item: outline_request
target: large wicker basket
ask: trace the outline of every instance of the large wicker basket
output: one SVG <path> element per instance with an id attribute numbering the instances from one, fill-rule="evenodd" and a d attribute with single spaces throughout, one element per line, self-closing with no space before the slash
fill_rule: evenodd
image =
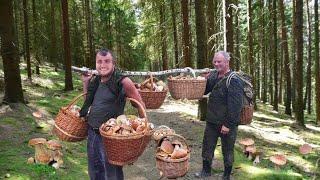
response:
<path id="1" fill-rule="evenodd" d="M 100 133 L 103 138 L 104 145 L 106 150 L 107 157 L 110 164 L 122 166 L 135 162 L 138 158 L 144 151 L 151 139 L 152 131 L 147 128 L 141 133 L 136 134 L 124 135 L 109 135 L 103 130 L 101 125 L 99 129 Z M 138 105 L 139 111 L 139 116 L 146 119 L 145 124 L 146 128 L 148 122 L 145 110 L 143 106 L 136 100 L 131 98 L 126 98 L 129 100 Z"/>
<path id="2" fill-rule="evenodd" d="M 247 105 L 243 107 L 241 112 L 240 119 L 240 125 L 246 125 L 251 123 L 253 118 L 253 113 L 254 109 L 253 105 Z"/>
<path id="3" fill-rule="evenodd" d="M 167 136 L 173 136 L 183 140 L 183 141 L 188 148 L 189 152 L 187 156 L 179 159 L 172 159 L 156 155 L 156 165 L 157 169 L 161 172 L 162 176 L 166 177 L 170 179 L 173 179 L 184 176 L 187 172 L 188 172 L 189 168 L 190 150 L 189 147 L 186 142 L 185 138 L 177 134 L 172 134 Z"/>
<path id="4" fill-rule="evenodd" d="M 143 101 L 144 102 L 147 109 L 156 109 L 160 108 L 160 107 L 163 103 L 165 99 L 167 92 L 167 90 L 161 91 L 145 91 L 138 89 L 140 90 L 138 90 Z"/>
<path id="5" fill-rule="evenodd" d="M 168 85 L 171 96 L 175 99 L 183 99 L 185 98 L 190 100 L 195 99 L 201 99 L 204 93 L 206 86 L 206 84 L 207 80 L 205 79 L 170 79 L 169 77 L 168 81 Z"/>
<path id="6" fill-rule="evenodd" d="M 58 136 L 60 140 L 65 141 L 71 142 L 75 142 L 83 140 L 87 137 L 87 128 L 88 126 L 86 121 L 84 121 L 79 117 L 73 114 L 70 110 L 70 109 L 80 98 L 81 97 L 85 95 L 85 93 L 82 94 L 74 98 L 68 106 L 60 108 L 59 112 L 55 119 L 55 124 L 53 130 L 54 133 Z"/>

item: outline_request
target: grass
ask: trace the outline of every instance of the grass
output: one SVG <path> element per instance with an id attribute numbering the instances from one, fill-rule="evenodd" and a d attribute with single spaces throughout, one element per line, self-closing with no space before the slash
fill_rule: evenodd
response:
<path id="1" fill-rule="evenodd" d="M 33 83 L 29 83 L 26 79 L 26 71 L 22 70 L 23 87 L 25 96 L 29 102 L 28 106 L 21 105 L 17 105 L 14 110 L 0 115 L 0 179 L 10 173 L 10 179 L 88 179 L 87 168 L 86 142 L 72 143 L 63 143 L 64 162 L 65 166 L 57 170 L 49 166 L 36 164 L 30 165 L 26 163 L 28 158 L 34 156 L 34 149 L 28 146 L 28 140 L 35 137 L 43 137 L 49 139 L 56 139 L 50 131 L 52 122 L 60 107 L 65 106 L 75 97 L 82 92 L 81 82 L 77 75 L 73 76 L 74 87 L 75 91 L 67 92 L 63 91 L 64 75 L 62 72 L 54 72 L 52 67 L 44 66 L 41 70 L 41 77 L 33 76 Z M 261 149 L 264 153 L 261 163 L 255 166 L 244 156 L 240 147 L 236 147 L 235 156 L 234 173 L 235 179 L 240 180 L 254 179 L 259 180 L 294 179 L 312 179 L 313 172 L 317 171 L 315 163 L 320 154 L 315 152 L 306 157 L 302 157 L 298 152 L 299 145 L 294 141 L 288 141 L 292 138 L 298 137 L 304 141 L 320 147 L 320 128 L 313 123 L 315 119 L 314 114 L 310 115 L 306 115 L 307 129 L 303 130 L 295 127 L 294 122 L 291 117 L 284 114 L 284 107 L 280 105 L 280 113 L 272 111 L 272 107 L 267 105 L 259 104 L 258 106 L 259 110 L 256 114 L 254 122 L 251 126 L 240 128 L 238 135 L 238 139 L 246 137 L 251 137 L 255 139 L 257 148 Z M 285 153 L 288 157 L 288 164 L 279 170 L 275 170 L 272 164 L 268 159 L 271 155 L 279 152 Z M 268 130 L 278 132 L 275 137 L 279 136 L 290 137 L 287 141 L 281 142 L 275 141 L 277 138 L 270 139 L 255 132 L 263 132 Z M 32 116 L 32 111 L 41 110 L 45 112 L 45 121 L 41 123 Z M 203 136 L 203 127 L 196 126 L 195 136 Z M 135 110 L 129 106 L 126 110 L 127 114 L 136 114 Z M 217 147 L 216 158 L 222 160 L 220 149 Z M 183 118 L 189 121 L 195 118 L 182 113 Z M 215 173 L 221 173 L 224 169 L 217 169 Z M 83 101 L 82 97 L 79 99 L 79 106 Z M 303 168 L 309 168 L 309 172 Z M 258 131 L 257 128 L 262 128 Z"/>

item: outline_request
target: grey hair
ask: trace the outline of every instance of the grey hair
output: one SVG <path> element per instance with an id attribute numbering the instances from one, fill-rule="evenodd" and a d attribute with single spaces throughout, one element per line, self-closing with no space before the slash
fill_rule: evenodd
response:
<path id="1" fill-rule="evenodd" d="M 230 54 L 228 52 L 224 51 L 219 51 L 215 53 L 214 57 L 216 57 L 218 55 L 222 55 L 223 56 L 225 60 L 230 61 Z"/>
<path id="2" fill-rule="evenodd" d="M 110 54 L 112 58 L 113 62 L 116 62 L 116 58 L 112 51 L 108 49 L 104 48 L 103 48 L 99 50 L 98 50 L 96 54 L 98 54 L 102 56 L 107 56 L 107 54 Z"/>

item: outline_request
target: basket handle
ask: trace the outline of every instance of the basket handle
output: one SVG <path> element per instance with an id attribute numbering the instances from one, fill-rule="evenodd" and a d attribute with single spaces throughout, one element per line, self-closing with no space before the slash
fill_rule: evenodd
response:
<path id="1" fill-rule="evenodd" d="M 73 99 L 65 109 L 66 110 L 70 108 L 71 106 L 75 104 L 75 102 L 77 102 L 79 98 L 87 94 L 88 93 L 83 93 L 79 95 Z"/>
<path id="2" fill-rule="evenodd" d="M 152 73 L 148 73 L 150 74 L 150 78 L 152 91 L 154 90 L 154 85 L 153 84 L 154 80 L 153 82 L 153 77 Z"/>
<path id="3" fill-rule="evenodd" d="M 137 103 L 139 110 L 140 108 L 139 115 L 140 117 L 145 118 L 145 127 L 146 127 L 144 131 L 145 131 L 145 133 L 148 128 L 148 120 L 145 109 L 141 103 L 135 99 L 127 97 L 127 101 L 128 100 L 135 103 L 136 105 Z"/>

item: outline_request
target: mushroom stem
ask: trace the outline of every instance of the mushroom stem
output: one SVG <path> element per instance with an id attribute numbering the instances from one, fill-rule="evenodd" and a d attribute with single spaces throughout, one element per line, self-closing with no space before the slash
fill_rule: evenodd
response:
<path id="1" fill-rule="evenodd" d="M 253 163 L 255 165 L 259 163 L 260 163 L 260 159 L 259 155 L 257 155 L 254 160 Z"/>

